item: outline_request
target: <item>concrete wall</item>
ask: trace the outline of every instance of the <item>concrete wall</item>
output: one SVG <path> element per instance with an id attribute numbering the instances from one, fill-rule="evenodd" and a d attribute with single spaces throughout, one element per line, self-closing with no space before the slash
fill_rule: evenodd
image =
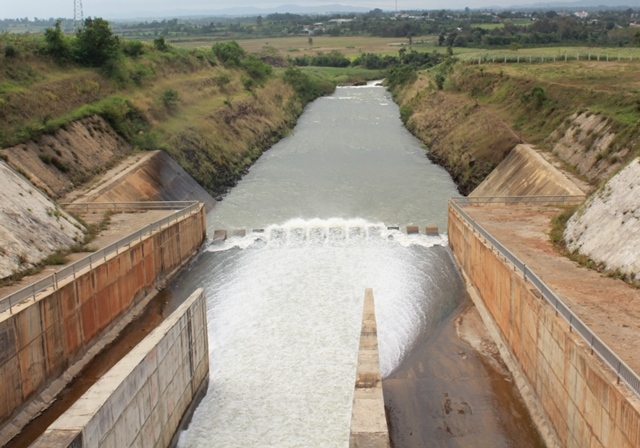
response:
<path id="1" fill-rule="evenodd" d="M 509 154 L 469 196 L 472 197 L 493 196 L 579 195 L 585 194 L 577 186 L 562 173 L 548 162 L 529 145 L 519 144 Z"/>
<path id="2" fill-rule="evenodd" d="M 547 417 L 562 445 L 571 448 L 602 448 L 606 447 L 627 448 L 640 447 L 640 401 L 625 386 L 616 384 L 616 377 L 608 367 L 588 350 L 579 335 L 569 331 L 569 327 L 517 272 L 486 245 L 465 221 L 449 207 L 449 243 L 460 266 L 478 293 L 481 306 L 487 309 L 512 357 Z"/>
<path id="3" fill-rule="evenodd" d="M 375 314 L 373 291 L 368 288 L 365 292 L 358 360 L 355 383 L 350 432 L 350 448 L 390 448 L 390 441 L 385 414 L 383 390 L 379 362 L 377 334 L 377 324 Z"/>
<path id="4" fill-rule="evenodd" d="M 79 400 L 49 427 L 32 447 L 104 447 L 123 448 L 132 446 L 145 447 L 168 447 L 185 413 L 196 395 L 206 387 L 209 369 L 206 309 L 206 301 L 203 290 L 199 289 L 149 335 L 84 394 Z"/>
<path id="5" fill-rule="evenodd" d="M 105 334 L 115 336 L 112 330 L 137 307 L 144 305 L 156 288 L 165 282 L 196 253 L 206 236 L 205 212 L 202 205 L 197 211 L 155 232 L 129 248 L 123 249 L 117 254 L 67 280 L 60 282 L 57 291 L 48 290 L 39 295 L 36 302 L 27 302 L 14 308 L 13 315 L 6 311 L 0 317 L 0 421 L 13 420 L 0 429 L 0 444 L 6 441 L 13 431 L 50 402 L 67 381 L 96 353 L 96 347 L 106 345 Z M 24 409 L 27 405 L 35 408 L 28 411 Z"/>
<path id="6" fill-rule="evenodd" d="M 137 156 L 139 160 L 114 176 L 104 178 L 97 187 L 85 193 L 74 201 L 79 202 L 128 202 L 151 201 L 198 201 L 204 203 L 208 212 L 215 206 L 215 200 L 172 158 L 163 151 L 152 151 Z"/>

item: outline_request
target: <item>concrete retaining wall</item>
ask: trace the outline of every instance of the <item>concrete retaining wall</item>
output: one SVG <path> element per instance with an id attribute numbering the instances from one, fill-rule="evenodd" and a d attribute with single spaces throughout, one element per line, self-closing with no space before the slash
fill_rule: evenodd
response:
<path id="1" fill-rule="evenodd" d="M 56 290 L 47 290 L 38 295 L 36 303 L 29 301 L 14 307 L 12 316 L 7 310 L 0 317 L 0 421 L 7 422 L 0 430 L 0 445 L 11 437 L 34 415 L 46 406 L 73 376 L 97 353 L 97 349 L 111 341 L 105 336 L 115 337 L 114 328 L 137 308 L 146 303 L 159 286 L 168 280 L 196 253 L 206 236 L 206 216 L 202 205 L 197 211 L 155 232 L 128 248 L 123 249 L 96 265 L 59 284 Z"/>
<path id="2" fill-rule="evenodd" d="M 640 447 L 640 401 L 624 386 L 618 385 L 614 374 L 600 359 L 590 353 L 580 336 L 569 331 L 569 327 L 523 278 L 481 239 L 450 206 L 448 234 L 450 245 L 459 264 L 478 293 L 481 306 L 487 309 L 511 355 L 553 428 L 561 445 L 572 448 L 601 448 L 608 447 L 627 448 Z"/>
<path id="3" fill-rule="evenodd" d="M 75 199 L 74 202 L 128 202 L 151 201 L 198 201 L 204 203 L 208 212 L 215 206 L 215 201 L 176 161 L 163 151 L 152 151 L 139 155 L 138 161 L 112 177 L 105 175 L 102 183 L 92 190 Z"/>
<path id="4" fill-rule="evenodd" d="M 509 154 L 469 196 L 473 197 L 494 196 L 537 196 L 560 195 L 583 195 L 584 193 L 570 180 L 562 173 L 548 162 L 529 145 L 519 143 Z"/>
<path id="5" fill-rule="evenodd" d="M 132 446 L 147 447 L 168 447 L 185 413 L 200 390 L 206 386 L 209 369 L 206 306 L 203 290 L 199 289 L 186 300 L 179 308 L 96 383 L 34 443 L 32 447 L 106 447 L 123 448 Z"/>

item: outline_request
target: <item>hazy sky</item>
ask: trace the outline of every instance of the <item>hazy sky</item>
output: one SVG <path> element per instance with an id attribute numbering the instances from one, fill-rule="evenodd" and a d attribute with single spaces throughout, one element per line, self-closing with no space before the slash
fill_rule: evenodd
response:
<path id="1" fill-rule="evenodd" d="M 287 4 L 310 6 L 337 4 L 371 8 L 381 8 L 385 10 L 395 10 L 396 0 L 235 0 L 231 1 L 227 0 L 83 0 L 84 16 L 111 18 L 134 17 L 161 17 L 181 11 L 188 15 L 190 11 L 217 11 L 234 7 L 247 7 L 270 8 Z M 0 0 L 0 18 L 38 17 L 40 18 L 59 17 L 73 18 L 73 0 Z M 548 3 L 573 0 L 407 0 L 398 0 L 398 9 L 462 9 L 467 6 L 471 8 L 477 8 L 489 6 L 509 6 L 521 4 Z M 628 4 L 637 5 L 640 0 L 628 0 Z M 602 0 L 602 4 L 609 3 L 613 0 Z"/>
<path id="2" fill-rule="evenodd" d="M 379 7 L 385 10 L 395 10 L 395 0 L 232 0 L 110 0 L 83 0 L 84 13 L 85 17 L 91 16 L 108 18 L 165 16 L 167 12 L 172 15 L 181 10 L 187 14 L 191 11 L 200 11 L 207 10 L 212 11 L 235 7 L 252 7 L 267 8 L 279 6 L 286 4 L 294 4 L 302 6 L 313 6 L 327 4 L 340 4 L 371 8 Z M 37 17 L 41 18 L 58 17 L 73 17 L 73 0 L 0 0 L 3 4 L 0 8 L 0 18 L 8 18 Z M 450 0 L 446 1 L 428 0 L 398 0 L 398 9 L 424 9 L 463 8 L 467 6 L 473 8 L 494 5 L 502 5 L 507 6 L 519 4 L 531 4 L 541 2 L 550 3 L 559 0 Z M 606 4 L 613 0 L 601 0 L 600 4 Z M 628 4 L 636 4 L 639 0 L 629 0 Z"/>

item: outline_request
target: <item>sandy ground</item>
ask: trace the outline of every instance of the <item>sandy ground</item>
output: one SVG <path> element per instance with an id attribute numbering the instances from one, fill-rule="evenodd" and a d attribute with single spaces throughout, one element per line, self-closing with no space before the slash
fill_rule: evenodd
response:
<path id="1" fill-rule="evenodd" d="M 595 271 L 581 267 L 574 262 L 556 252 L 549 240 L 550 222 L 551 218 L 562 210 L 556 207 L 532 205 L 513 205 L 507 206 L 493 205 L 478 207 L 464 207 L 467 213 L 519 258 L 551 288 L 592 331 L 634 370 L 640 373 L 640 291 L 619 280 L 606 277 Z"/>
<path id="2" fill-rule="evenodd" d="M 401 367 L 388 378 L 382 380 L 392 443 L 395 448 L 514 447 L 545 447 L 540 438 L 510 375 L 472 302 L 467 298 L 464 303 L 445 320 L 435 334 L 418 346 Z"/>
<path id="3" fill-rule="evenodd" d="M 132 213 L 122 213 L 111 216 L 110 225 L 95 238 L 89 245 L 92 249 L 98 250 L 134 232 L 147 225 L 175 212 L 175 210 L 152 210 Z M 21 289 L 30 284 L 43 278 L 50 276 L 55 272 L 88 255 L 92 252 L 82 252 L 80 253 L 73 253 L 69 255 L 67 263 L 63 265 L 51 266 L 47 266 L 44 270 L 37 274 L 25 277 L 20 281 L 8 286 L 0 287 L 0 297 L 4 297 L 9 294 Z M 90 223 L 99 222 L 103 216 L 102 214 L 92 214 L 81 217 Z"/>

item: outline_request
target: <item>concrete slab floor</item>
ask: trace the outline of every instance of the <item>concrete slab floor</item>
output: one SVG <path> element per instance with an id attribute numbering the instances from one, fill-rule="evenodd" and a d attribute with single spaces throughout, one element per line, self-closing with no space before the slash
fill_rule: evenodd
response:
<path id="1" fill-rule="evenodd" d="M 607 277 L 595 271 L 581 266 L 555 251 L 549 239 L 552 217 L 561 212 L 561 208 L 550 206 L 524 205 L 490 205 L 492 206 L 465 207 L 464 211 L 468 214 L 527 265 L 534 272 L 570 307 L 572 311 L 626 363 L 637 372 L 640 372 L 640 291 L 620 280 Z"/>

